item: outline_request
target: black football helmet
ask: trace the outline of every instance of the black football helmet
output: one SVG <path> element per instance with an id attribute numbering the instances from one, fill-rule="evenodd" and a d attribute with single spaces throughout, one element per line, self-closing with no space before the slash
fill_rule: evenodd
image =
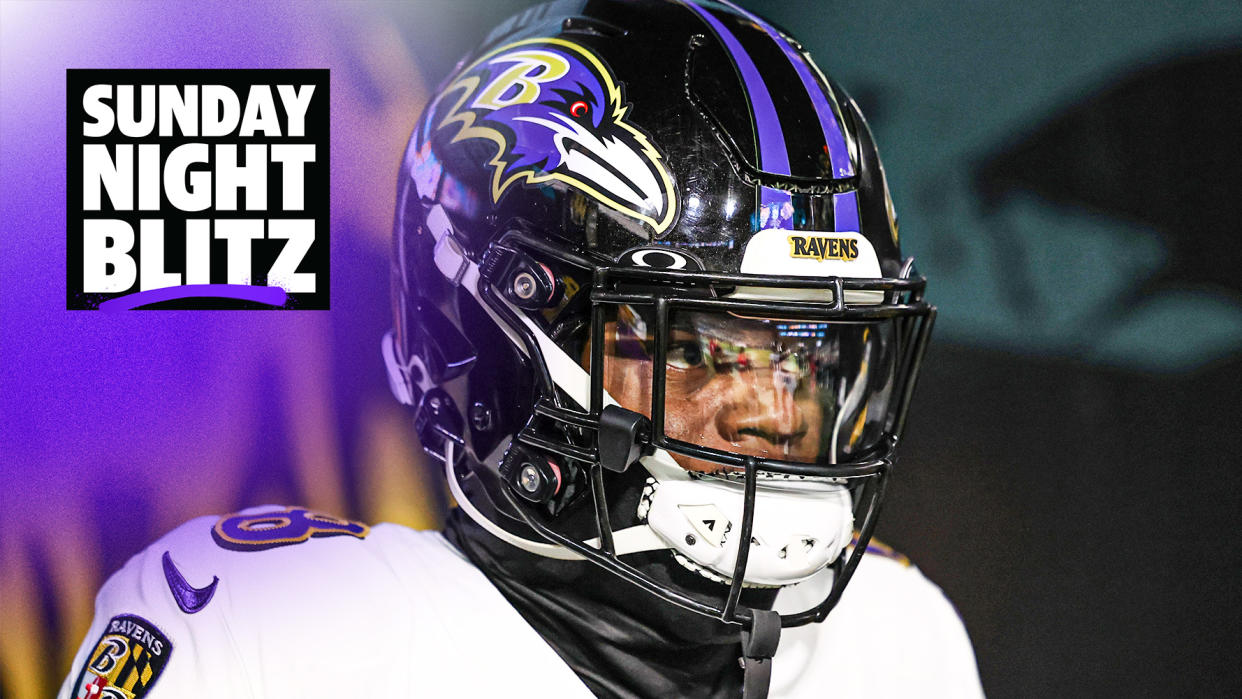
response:
<path id="1" fill-rule="evenodd" d="M 750 628 L 759 612 L 738 603 L 743 586 L 786 586 L 818 575 L 831 577 L 830 591 L 815 605 L 779 617 L 784 627 L 823 620 L 837 601 L 870 539 L 936 309 L 923 300 L 925 281 L 900 252 L 896 219 L 876 148 L 858 108 L 787 33 L 728 2 L 586 1 L 541 4 L 502 25 L 438 87 L 412 135 L 400 171 L 392 260 L 394 326 L 383 347 L 393 393 L 412 410 L 422 447 L 443 464 L 456 501 L 479 525 L 513 545 L 546 557 L 589 560 L 674 605 Z M 667 549 L 683 566 L 720 583 L 715 600 L 658 581 L 626 560 L 629 553 Z"/>

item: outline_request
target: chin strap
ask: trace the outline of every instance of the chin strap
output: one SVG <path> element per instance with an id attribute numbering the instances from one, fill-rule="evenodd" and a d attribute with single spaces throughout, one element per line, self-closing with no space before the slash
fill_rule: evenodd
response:
<path id="1" fill-rule="evenodd" d="M 764 699 L 768 697 L 773 658 L 778 646 L 781 630 L 781 621 L 779 613 L 769 610 L 754 610 L 750 627 L 741 632 L 744 657 L 739 659 L 744 671 L 743 690 L 742 699 Z"/>
<path id="2" fill-rule="evenodd" d="M 549 558 L 564 560 L 585 560 L 582 556 L 569 548 L 549 542 L 526 539 L 508 531 L 484 515 L 467 496 L 457 476 L 454 466 L 456 444 L 451 440 L 445 440 L 444 451 L 445 475 L 452 495 L 458 505 L 467 515 L 484 529 L 501 540 L 528 552 Z M 619 555 L 670 548 L 649 526 L 643 524 L 613 532 L 615 554 Z M 597 537 L 583 542 L 594 548 L 601 547 Z"/>

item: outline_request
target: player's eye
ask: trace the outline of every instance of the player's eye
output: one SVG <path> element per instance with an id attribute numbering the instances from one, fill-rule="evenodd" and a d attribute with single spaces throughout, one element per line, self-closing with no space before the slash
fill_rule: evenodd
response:
<path id="1" fill-rule="evenodd" d="M 570 110 L 571 114 L 575 117 L 581 117 L 587 114 L 589 110 L 588 105 L 583 101 L 576 101 L 571 105 Z"/>
<path id="2" fill-rule="evenodd" d="M 685 341 L 676 341 L 669 346 L 665 360 L 668 366 L 679 369 L 690 369 L 704 366 L 704 356 L 700 345 L 695 339 Z"/>

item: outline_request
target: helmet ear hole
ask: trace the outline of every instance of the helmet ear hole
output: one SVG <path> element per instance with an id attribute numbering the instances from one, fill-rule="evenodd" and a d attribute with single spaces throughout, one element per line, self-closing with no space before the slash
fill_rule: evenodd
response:
<path id="1" fill-rule="evenodd" d="M 456 325 L 445 316 L 437 306 L 420 297 L 412 300 L 409 313 L 417 318 L 417 322 L 412 322 L 408 325 L 415 330 L 415 350 L 422 360 L 431 383 L 436 386 L 463 375 L 470 370 L 477 358 L 477 350 Z"/>

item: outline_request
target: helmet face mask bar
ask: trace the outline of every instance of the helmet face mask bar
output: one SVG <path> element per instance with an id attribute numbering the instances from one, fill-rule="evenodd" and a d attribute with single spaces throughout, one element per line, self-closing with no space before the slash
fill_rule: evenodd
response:
<path id="1" fill-rule="evenodd" d="M 850 485 L 855 523 L 860 523 L 852 547 L 843 546 L 828 566 L 834 572 L 831 590 L 819 604 L 800 612 L 781 615 L 781 626 L 795 626 L 823 620 L 840 598 L 873 533 L 906 412 L 936 311 L 922 299 L 926 280 L 915 275 L 908 259 L 899 278 L 872 279 L 736 274 L 624 266 L 598 262 L 552 244 L 543 237 L 511 229 L 488 248 L 480 265 L 477 296 L 520 342 L 535 379 L 532 418 L 514 435 L 501 466 L 503 495 L 510 509 L 539 535 L 680 607 L 730 623 L 750 625 L 754 611 L 738 604 L 746 579 L 751 539 L 760 480 L 790 478 Z M 735 319 L 741 327 L 779 319 L 782 327 L 831 329 L 845 325 L 884 328 L 890 371 L 886 376 L 882 416 L 859 415 L 857 432 L 866 421 L 872 435 L 850 460 L 838 464 L 839 443 L 835 434 L 816 455 L 788 455 L 782 458 L 729 451 L 669 435 L 666 420 L 669 353 L 675 320 L 696 319 L 710 324 Z M 697 464 L 690 477 L 720 478 L 700 473 L 707 465 L 731 478 L 742 477 L 742 505 L 735 560 L 718 603 L 705 602 L 657 580 L 619 558 L 605 490 L 605 471 L 620 472 L 647 461 L 660 449 L 680 464 Z M 557 283 L 548 265 L 567 265 L 589 273 L 592 287 L 579 291 L 589 302 L 589 341 L 586 346 L 589 393 L 571 397 L 554 380 L 536 327 L 513 302 L 531 289 L 532 261 L 547 273 L 538 291 Z M 515 468 L 528 467 L 532 458 L 562 474 L 557 462 L 578 464 L 593 500 L 596 539 L 588 542 L 555 528 L 556 511 L 534 507 Z M 616 330 L 621 309 L 647 318 L 651 370 L 650 405 L 620 405 L 605 390 L 610 327 Z M 829 372 L 804 369 L 806 360 L 784 357 L 815 377 Z M 767 291 L 767 298 L 756 298 L 755 290 Z"/>

